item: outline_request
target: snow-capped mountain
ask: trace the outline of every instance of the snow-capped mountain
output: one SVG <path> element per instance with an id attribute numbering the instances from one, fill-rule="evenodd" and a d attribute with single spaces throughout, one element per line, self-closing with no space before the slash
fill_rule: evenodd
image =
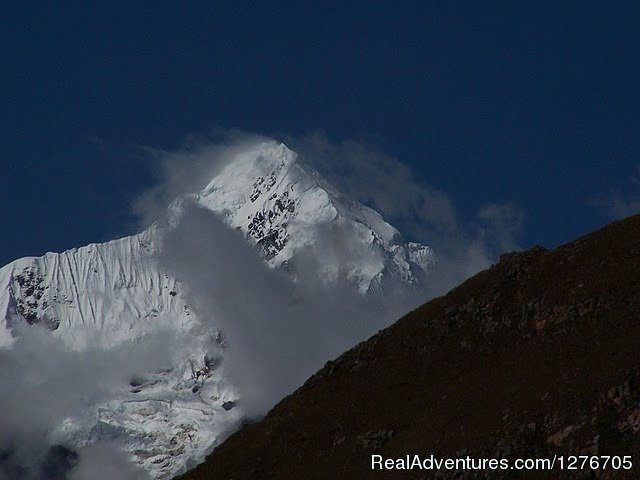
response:
<path id="1" fill-rule="evenodd" d="M 186 286 L 159 267 L 157 255 L 162 251 L 163 233 L 177 223 L 186 204 L 191 202 L 217 213 L 229 227 L 242 231 L 248 243 L 256 245 L 266 263 L 295 275 L 296 260 L 303 252 L 313 252 L 319 277 L 328 282 L 345 278 L 360 295 L 383 295 L 391 288 L 424 285 L 435 258 L 430 247 L 404 241 L 401 235 L 375 211 L 342 195 L 282 144 L 267 141 L 231 158 L 226 167 L 201 190 L 177 199 L 168 207 L 167 217 L 137 235 L 43 256 L 18 259 L 0 269 L 0 348 L 12 349 L 12 329 L 17 323 L 44 324 L 68 348 L 81 350 L 98 338 L 106 347 L 164 329 L 172 332 L 185 346 L 171 368 L 161 365 L 143 378 L 133 378 L 107 402 L 87 406 L 85 411 L 63 421 L 52 434 L 54 441 L 76 448 L 100 440 L 113 439 L 130 454 L 133 461 L 158 478 L 166 478 L 200 459 L 242 420 L 242 412 L 234 406 L 239 394 L 219 366 L 224 354 L 224 336 L 203 326 L 184 294 Z"/>

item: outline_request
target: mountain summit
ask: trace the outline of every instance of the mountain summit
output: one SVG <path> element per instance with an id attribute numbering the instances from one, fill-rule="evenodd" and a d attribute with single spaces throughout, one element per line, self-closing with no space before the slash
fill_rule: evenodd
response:
<path id="1" fill-rule="evenodd" d="M 270 267 L 284 271 L 297 282 L 297 263 L 312 257 L 316 277 L 327 283 L 343 280 L 359 295 L 385 296 L 390 290 L 424 287 L 435 259 L 430 247 L 408 242 L 375 211 L 341 194 L 283 144 L 265 141 L 234 156 L 202 190 L 179 197 L 168 208 L 166 217 L 138 234 L 99 244 L 17 260 L 0 269 L 0 348 L 11 351 L 18 325 L 43 325 L 63 348 L 80 351 L 97 345 L 106 349 L 162 331 L 168 331 L 186 346 L 182 356 L 168 368 L 164 365 L 118 389 L 108 401 L 87 405 L 81 413 L 61 420 L 51 434 L 52 442 L 74 448 L 104 440 L 113 441 L 129 453 L 133 461 L 157 478 L 166 478 L 198 460 L 239 424 L 243 413 L 235 406 L 239 395 L 219 367 L 224 355 L 224 333 L 204 328 L 184 293 L 190 288 L 160 267 L 157 256 L 163 252 L 163 235 L 179 224 L 182 213 L 192 203 L 214 212 L 227 226 L 240 232 Z"/>
<path id="2" fill-rule="evenodd" d="M 298 155 L 282 144 L 268 141 L 240 154 L 199 193 L 183 197 L 220 214 L 228 225 L 243 232 L 248 240 L 259 246 L 265 259 L 274 267 L 280 267 L 295 260 L 296 254 L 305 249 L 312 250 L 321 262 L 324 278 L 333 279 L 342 274 L 364 293 L 381 289 L 390 281 L 399 280 L 404 284 L 419 284 L 425 281 L 434 259 L 432 249 L 416 243 L 406 243 L 399 232 L 382 218 L 379 213 L 343 195 L 326 182 L 318 172 L 298 160 Z"/>

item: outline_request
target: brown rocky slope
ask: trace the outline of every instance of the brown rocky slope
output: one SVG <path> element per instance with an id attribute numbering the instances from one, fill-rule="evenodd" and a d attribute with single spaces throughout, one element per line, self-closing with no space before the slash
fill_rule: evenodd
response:
<path id="1" fill-rule="evenodd" d="M 527 251 L 502 255 L 499 263 L 410 313 L 386 329 L 327 364 L 292 395 L 285 398 L 260 421 L 235 433 L 182 479 L 428 479 L 515 478 L 590 479 L 640 479 L 640 411 L 640 216 L 632 216 L 549 252 L 539 247 Z M 524 471 L 508 470 L 480 471 L 412 470 L 392 471 L 370 470 L 372 453 L 393 459 L 411 454 L 452 458 L 538 458 L 559 455 L 632 455 L 633 469 Z"/>

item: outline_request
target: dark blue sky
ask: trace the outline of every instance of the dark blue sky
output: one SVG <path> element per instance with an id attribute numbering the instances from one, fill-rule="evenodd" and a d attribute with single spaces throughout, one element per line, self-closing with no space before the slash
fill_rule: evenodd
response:
<path id="1" fill-rule="evenodd" d="M 65 249 L 131 232 L 134 221 L 128 209 L 134 195 L 152 182 L 149 166 L 132 152 L 132 144 L 177 148 L 188 134 L 218 127 L 297 135 L 321 128 L 334 140 L 362 137 L 381 138 L 383 150 L 412 166 L 418 178 L 450 195 L 462 217 L 470 217 L 483 202 L 515 202 L 527 213 L 522 243 L 554 246 L 603 224 L 608 218 L 591 203 L 614 189 L 625 189 L 639 162 L 640 9 L 638 2 L 402 2 L 398 4 L 375 2 L 234 2 L 174 2 L 173 8 L 144 2 L 27 4 L 4 11 L 0 18 L 0 134 L 2 233 L 0 237 L 0 265 L 16 257 Z"/>

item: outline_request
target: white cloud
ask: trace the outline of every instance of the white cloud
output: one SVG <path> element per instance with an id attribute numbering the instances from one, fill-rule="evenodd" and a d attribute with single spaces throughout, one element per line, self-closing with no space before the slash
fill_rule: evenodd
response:
<path id="1" fill-rule="evenodd" d="M 422 184 L 416 180 L 410 168 L 392 156 L 353 140 L 333 142 L 323 132 L 314 132 L 305 136 L 288 138 L 286 143 L 306 161 L 323 174 L 332 185 L 345 194 L 378 211 L 388 219 L 396 221 L 404 226 L 404 233 L 421 234 L 430 231 L 442 231 L 451 232 L 456 230 L 458 221 L 454 207 L 449 195 L 433 187 Z"/>
<path id="2" fill-rule="evenodd" d="M 0 478 L 15 476 L 16 469 L 26 469 L 23 478 L 40 480 L 43 466 L 47 460 L 53 429 L 68 417 L 81 418 L 92 413 L 85 408 L 111 398 L 115 390 L 127 389 L 131 377 L 144 374 L 160 365 L 170 364 L 172 359 L 169 355 L 174 342 L 168 334 L 161 331 L 151 336 L 127 342 L 113 348 L 91 347 L 84 350 L 70 350 L 53 334 L 43 327 L 17 324 L 12 331 L 18 336 L 11 348 L 0 350 L 0 382 L 4 391 L 0 398 L 0 411 L 11 413 L 7 415 L 0 415 L 0 451 L 8 455 L 4 460 L 0 457 Z"/>
<path id="3" fill-rule="evenodd" d="M 482 206 L 478 211 L 476 217 L 476 229 L 478 238 L 486 244 L 492 251 L 499 252 L 509 251 L 518 249 L 517 238 L 521 232 L 524 222 L 525 216 L 523 211 L 513 203 L 489 203 Z"/>
<path id="4" fill-rule="evenodd" d="M 250 414 L 260 414 L 300 384 L 325 362 L 372 334 L 418 303 L 418 298 L 409 294 L 383 303 L 377 298 L 368 298 L 341 284 L 327 285 L 314 268 L 296 270 L 297 284 L 283 271 L 269 268 L 259 256 L 256 250 L 244 241 L 240 233 L 227 227 L 212 211 L 186 204 L 178 226 L 166 234 L 160 262 L 164 269 L 182 280 L 191 306 L 204 321 L 210 321 L 215 329 L 221 329 L 230 342 L 224 361 L 225 371 L 240 389 L 244 408 Z M 308 262 L 296 262 L 305 266 L 314 261 L 315 252 L 301 252 L 308 255 Z"/>
<path id="5" fill-rule="evenodd" d="M 635 175 L 629 176 L 627 185 L 620 188 L 611 190 L 608 194 L 595 200 L 593 203 L 598 208 L 611 220 L 616 220 L 640 213 L 640 167 L 638 167 Z"/>
<path id="6" fill-rule="evenodd" d="M 138 148 L 150 158 L 155 184 L 141 192 L 133 202 L 132 212 L 139 217 L 141 226 L 144 227 L 164 216 L 168 205 L 179 196 L 199 191 L 239 153 L 265 141 L 272 140 L 260 135 L 233 130 L 224 131 L 219 130 L 209 137 L 192 135 L 180 149 L 169 151 L 146 146 Z"/>
<path id="7" fill-rule="evenodd" d="M 78 464 L 73 468 L 68 476 L 68 480 L 148 480 L 150 476 L 140 470 L 132 464 L 123 456 L 121 451 L 117 448 L 108 444 L 88 446 L 80 450 Z"/>
<path id="8" fill-rule="evenodd" d="M 490 202 L 480 205 L 475 216 L 466 222 L 456 210 L 450 195 L 429 185 L 425 185 L 417 181 L 410 167 L 391 155 L 353 140 L 334 142 L 321 132 L 314 132 L 304 136 L 287 138 L 291 148 L 300 154 L 302 159 L 318 170 L 341 192 L 375 209 L 410 239 L 433 247 L 440 262 L 431 278 L 430 295 L 438 295 L 452 288 L 470 276 L 487 267 L 503 252 L 519 249 L 518 238 L 522 232 L 525 216 L 521 209 L 513 202 L 502 203 Z"/>

